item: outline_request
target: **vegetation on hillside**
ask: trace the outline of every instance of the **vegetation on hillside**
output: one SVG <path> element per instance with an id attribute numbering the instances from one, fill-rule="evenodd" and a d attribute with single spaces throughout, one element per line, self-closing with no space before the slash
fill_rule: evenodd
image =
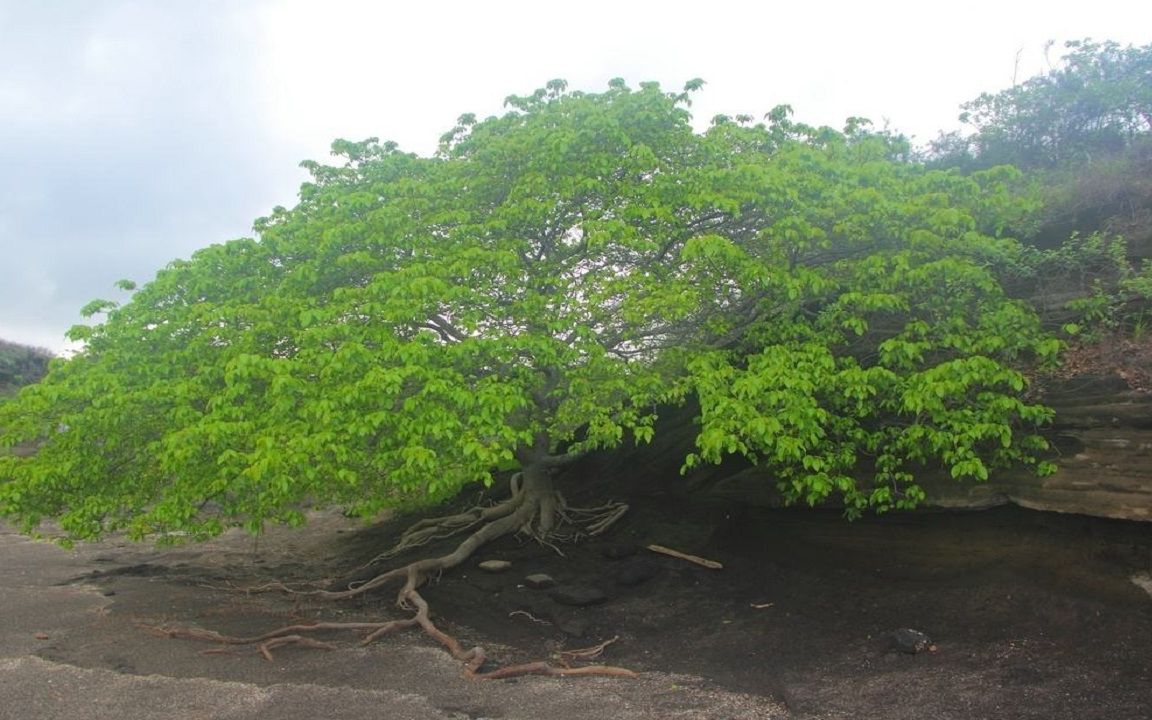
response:
<path id="1" fill-rule="evenodd" d="M 955 164 L 983 167 L 1009 164 L 1025 170 L 1077 167 L 1145 145 L 1152 125 L 1152 46 L 1136 47 L 1084 40 L 1065 42 L 1065 54 L 1050 71 L 996 93 L 985 93 L 963 105 L 962 123 L 971 129 L 942 135 L 934 144 L 934 152 Z"/>
<path id="2" fill-rule="evenodd" d="M 53 356 L 51 352 L 45 349 L 27 346 L 0 339 L 0 396 L 10 395 L 23 386 L 39 381 L 47 373 L 49 362 Z"/>
<path id="3" fill-rule="evenodd" d="M 1065 54 L 1050 71 L 997 93 L 986 93 L 964 105 L 960 119 L 965 129 L 941 135 L 930 147 L 928 156 L 933 165 L 969 171 L 1001 165 L 1012 165 L 1028 173 L 1042 199 L 1034 225 L 1017 228 L 1023 240 L 1042 247 L 1058 247 L 1074 234 L 1089 235 L 1097 231 L 1126 238 L 1132 256 L 1152 259 L 1152 45 L 1137 47 L 1084 40 L 1065 43 Z"/>
<path id="4" fill-rule="evenodd" d="M 1028 297 L 1053 330 L 1061 330 L 1071 344 L 1066 367 L 1058 373 L 1081 372 L 1114 373 L 1126 379 L 1134 389 L 1148 389 L 1148 373 L 1140 369 L 1152 356 L 1147 329 L 1152 295 L 1152 116 L 1152 45 L 1137 47 L 1086 40 L 1065 43 L 1065 55 L 1046 73 L 997 93 L 986 93 L 965 105 L 961 120 L 969 130 L 942 135 L 930 149 L 930 165 L 966 172 L 1008 163 L 1024 170 L 1035 198 L 1034 211 L 1012 229 L 1029 248 L 1026 262 L 999 269 L 1012 294 Z"/>

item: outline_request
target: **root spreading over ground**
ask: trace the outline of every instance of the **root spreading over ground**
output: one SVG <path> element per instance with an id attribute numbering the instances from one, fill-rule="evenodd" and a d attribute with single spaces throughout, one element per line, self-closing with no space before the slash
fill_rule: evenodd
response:
<path id="1" fill-rule="evenodd" d="M 487 655 L 481 646 L 466 649 L 457 639 L 437 627 L 430 617 L 429 606 L 418 590 L 428 579 L 462 564 L 482 546 L 504 536 L 522 532 L 555 549 L 555 543 L 603 534 L 629 509 L 624 503 L 611 502 L 595 508 L 571 508 L 553 486 L 549 472 L 533 473 L 525 483 L 520 473 L 513 478 L 511 498 L 488 507 L 475 507 L 461 513 L 418 521 L 404 532 L 396 545 L 360 568 L 371 570 L 406 552 L 466 532 L 472 532 L 447 555 L 416 560 L 340 588 L 308 589 L 293 588 L 281 582 L 269 583 L 248 591 L 279 591 L 340 601 L 360 596 L 390 584 L 399 583 L 397 605 L 412 614 L 406 618 L 382 622 L 322 622 L 287 625 L 260 635 L 247 637 L 231 636 L 200 628 L 166 625 L 145 627 L 159 635 L 213 642 L 222 646 L 206 652 L 228 652 L 236 646 L 252 647 L 269 661 L 275 649 L 291 645 L 330 650 L 337 646 L 314 638 L 318 634 L 349 632 L 359 634 L 364 645 L 392 633 L 418 627 L 446 648 L 453 657 L 463 663 L 466 676 L 479 679 L 498 679 L 530 674 L 561 676 L 588 675 L 634 677 L 633 670 L 601 664 L 577 665 L 598 658 L 617 637 L 592 647 L 558 652 L 549 659 L 483 671 Z"/>

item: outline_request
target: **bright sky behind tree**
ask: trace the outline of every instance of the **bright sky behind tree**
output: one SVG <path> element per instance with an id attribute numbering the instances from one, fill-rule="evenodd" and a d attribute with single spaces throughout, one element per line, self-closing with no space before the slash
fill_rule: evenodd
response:
<path id="1" fill-rule="evenodd" d="M 165 263 L 207 245 L 249 234 L 252 221 L 277 205 L 293 205 L 302 159 L 326 160 L 332 139 L 377 136 L 426 155 L 461 113 L 498 114 L 505 96 L 530 92 L 552 78 L 566 78 L 572 88 L 600 92 L 611 78 L 655 80 L 674 91 L 696 76 L 708 82 L 692 107 L 701 128 L 715 113 L 762 115 L 778 103 L 792 104 L 800 121 L 840 127 L 848 116 L 864 116 L 923 142 L 956 125 L 959 105 L 984 91 L 998 91 L 1045 69 L 1061 55 L 1063 40 L 1090 38 L 1142 45 L 1152 43 L 1152 5 L 1115 0 L 1084 3 L 971 1 L 957 5 L 894 1 L 809 3 L 636 1 L 388 3 L 365 0 L 0 0 L 0 338 L 62 350 L 66 328 L 80 320 L 78 309 L 92 298 L 124 299 L 115 280 L 147 281 Z"/>

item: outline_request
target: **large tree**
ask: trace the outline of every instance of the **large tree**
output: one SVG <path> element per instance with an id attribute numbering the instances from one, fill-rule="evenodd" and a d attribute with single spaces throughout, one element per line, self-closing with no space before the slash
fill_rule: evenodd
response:
<path id="1" fill-rule="evenodd" d="M 698 399 L 700 435 L 685 467 L 739 453 L 773 468 L 787 497 L 817 502 L 837 494 L 851 510 L 912 506 L 921 498 L 914 474 L 941 464 L 957 478 L 986 479 L 989 467 L 1035 460 L 1044 443 L 1027 430 L 1047 413 L 1021 399 L 1025 381 L 1015 366 L 1053 353 L 1029 308 L 1004 296 L 989 266 L 1015 259 L 1016 244 L 997 235 L 1015 213 L 1009 170 L 965 176 L 927 170 L 907 160 L 907 145 L 854 119 L 844 132 L 795 124 L 781 107 L 760 124 L 720 117 L 704 134 L 692 130 L 686 94 L 613 82 L 604 94 L 570 92 L 556 82 L 527 97 L 509 97 L 507 115 L 482 121 L 464 115 L 433 157 L 416 157 L 384 142 L 336 143 L 337 165 L 312 164 L 298 204 L 257 222 L 258 237 L 212 246 L 165 268 L 122 306 L 97 301 L 85 309 L 105 321 L 72 331 L 86 348 L 0 410 L 3 442 L 40 441 L 32 458 L 0 457 L 0 511 L 32 527 L 49 516 L 74 538 L 122 529 L 139 538 L 204 538 L 238 523 L 257 531 L 265 521 L 300 521 L 305 506 L 340 505 L 367 516 L 397 504 L 438 501 L 504 470 L 515 472 L 508 500 L 418 525 L 401 542 L 405 549 L 455 529 L 471 532 L 452 553 L 381 571 L 359 587 L 328 591 L 339 598 L 399 580 L 401 597 L 433 635 L 417 588 L 428 575 L 459 564 L 484 542 L 521 530 L 547 540 L 575 517 L 600 530 L 620 511 L 610 504 L 591 514 L 569 513 L 553 479 L 584 451 L 651 439 L 659 405 Z"/>

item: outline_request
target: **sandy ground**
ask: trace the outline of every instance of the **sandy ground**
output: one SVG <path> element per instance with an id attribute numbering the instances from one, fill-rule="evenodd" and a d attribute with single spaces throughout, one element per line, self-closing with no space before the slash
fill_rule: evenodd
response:
<path id="1" fill-rule="evenodd" d="M 0 714 L 4 720 L 247 719 L 389 718 L 393 720 L 582 718 L 710 718 L 737 719 L 786 717 L 782 704 L 773 699 L 724 690 L 699 677 L 649 671 L 637 679 L 528 677 L 490 682 L 465 680 L 460 665 L 421 634 L 409 633 L 362 648 L 350 640 L 334 651 L 281 649 L 270 663 L 248 650 L 226 655 L 202 653 L 210 645 L 150 635 L 141 625 L 172 622 L 237 632 L 268 630 L 290 620 L 324 613 L 328 619 L 379 619 L 378 607 L 308 607 L 276 594 L 249 595 L 230 588 L 262 575 L 259 568 L 321 568 L 333 550 L 333 538 L 355 526 L 335 513 L 315 516 L 308 531 L 275 530 L 255 545 L 250 537 L 235 532 L 205 545 L 159 550 L 111 541 L 67 551 L 47 543 L 31 541 L 5 530 L 0 534 L 0 553 L 4 569 L 0 589 L 4 620 L 0 628 Z"/>
<path id="2" fill-rule="evenodd" d="M 259 582 L 340 576 L 387 545 L 399 523 L 365 529 L 335 513 L 317 514 L 305 530 L 275 529 L 258 541 L 235 532 L 203 545 L 158 549 L 111 540 L 68 550 L 1 531 L 0 719 L 249 718 L 537 719 L 640 718 L 735 720 L 782 718 L 893 720 L 996 718 L 1147 720 L 1152 717 L 1152 596 L 1135 581 L 1152 569 L 1152 525 L 1009 511 L 882 518 L 849 524 L 827 513 L 690 508 L 653 502 L 635 508 L 606 541 L 565 548 L 565 554 L 510 538 L 484 549 L 472 562 L 432 584 L 425 593 L 441 626 L 469 645 L 482 643 L 497 663 L 520 662 L 619 636 L 603 660 L 640 671 L 638 679 L 529 677 L 487 682 L 464 679 L 460 665 L 424 635 L 411 631 L 362 648 L 352 636 L 330 636 L 338 650 L 279 648 L 270 663 L 250 648 L 205 654 L 213 645 L 151 634 L 146 627 L 172 623 L 236 634 L 259 633 L 290 622 L 400 618 L 390 593 L 338 604 L 242 590 Z M 533 572 L 546 572 L 562 583 L 598 587 L 607 601 L 587 608 L 564 607 L 522 581 Z M 652 541 L 723 561 L 724 570 L 710 570 L 642 550 Z M 937 649 L 913 655 L 894 648 L 889 633 L 905 626 L 930 634 Z M 513 569 L 497 576 L 480 571 L 474 563 L 493 558 L 512 560 Z"/>

